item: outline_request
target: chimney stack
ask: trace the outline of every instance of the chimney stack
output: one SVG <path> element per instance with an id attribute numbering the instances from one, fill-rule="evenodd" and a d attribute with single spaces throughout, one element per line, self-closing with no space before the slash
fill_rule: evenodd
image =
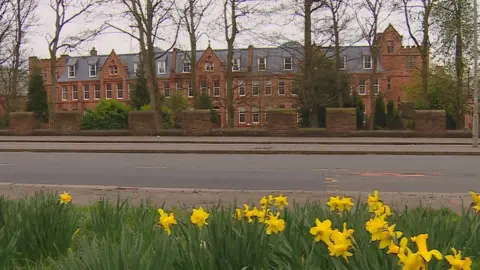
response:
<path id="1" fill-rule="evenodd" d="M 97 56 L 97 52 L 95 48 L 96 47 L 93 47 L 90 52 L 90 55 L 93 56 Z"/>

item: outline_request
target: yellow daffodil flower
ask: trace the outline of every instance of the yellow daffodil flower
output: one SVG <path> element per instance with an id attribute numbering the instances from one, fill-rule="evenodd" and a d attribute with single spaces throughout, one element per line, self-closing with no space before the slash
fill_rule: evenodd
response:
<path id="1" fill-rule="evenodd" d="M 327 204 L 330 208 L 330 211 L 333 212 L 334 212 L 337 207 L 337 206 L 340 202 L 340 200 L 339 196 L 334 196 L 336 197 L 330 197 L 329 202 L 328 200 Z"/>
<path id="2" fill-rule="evenodd" d="M 384 219 L 385 216 L 381 216 L 383 217 L 376 217 L 366 222 L 366 229 L 369 233 L 373 235 L 374 234 L 383 231 L 388 225 L 388 224 Z M 376 241 L 377 240 L 372 239 L 372 241 Z"/>
<path id="3" fill-rule="evenodd" d="M 200 228 L 205 225 L 208 225 L 207 220 L 209 216 L 209 214 L 208 213 L 204 211 L 203 207 L 198 208 L 200 209 L 193 209 L 193 211 L 190 219 L 191 219 L 192 224 L 198 225 L 199 229 Z"/>
<path id="4" fill-rule="evenodd" d="M 473 207 L 477 213 L 480 213 L 480 204 L 478 204 Z"/>
<path id="5" fill-rule="evenodd" d="M 257 209 L 256 206 L 253 210 L 253 216 L 257 217 L 257 218 L 260 223 L 264 223 L 268 212 L 269 212 L 269 210 L 268 208 L 264 209 Z"/>
<path id="6" fill-rule="evenodd" d="M 351 248 L 351 241 L 348 237 L 349 233 L 347 230 L 347 233 L 343 232 L 343 233 L 335 229 L 332 233 L 331 237 L 332 243 L 328 247 L 330 254 L 330 256 L 334 256 L 338 257 L 342 256 L 348 263 L 348 257 L 353 256 L 352 252 L 347 251 Z"/>
<path id="7" fill-rule="evenodd" d="M 177 222 L 175 218 L 174 213 L 170 213 L 170 214 L 165 213 L 163 209 L 159 208 L 158 211 L 160 215 L 160 218 L 159 223 L 165 230 L 168 234 L 169 235 L 171 235 L 171 226 L 177 224 Z"/>
<path id="8" fill-rule="evenodd" d="M 315 242 L 323 241 L 327 245 L 331 244 L 330 237 L 333 231 L 331 227 L 332 223 L 329 219 L 325 219 L 322 223 L 317 217 L 315 221 L 316 226 L 312 227 L 310 230 L 310 235 L 311 233 L 314 237 Z"/>
<path id="9" fill-rule="evenodd" d="M 404 254 L 400 253 L 398 254 L 399 260 L 399 264 L 403 266 L 401 270 L 420 270 L 427 269 L 427 266 L 425 261 L 420 254 L 411 252 L 411 251 L 407 249 L 407 253 Z"/>
<path id="10" fill-rule="evenodd" d="M 234 215 L 233 213 L 233 218 L 238 219 L 236 220 L 241 220 L 243 216 L 242 211 L 242 209 L 238 208 L 236 208 L 235 211 Z"/>
<path id="11" fill-rule="evenodd" d="M 339 212 L 343 212 L 345 210 L 350 211 L 352 207 L 353 206 L 354 206 L 353 202 L 352 202 L 351 198 L 345 197 L 340 200 L 338 205 L 337 208 Z"/>
<path id="12" fill-rule="evenodd" d="M 462 256 L 461 251 L 458 251 L 454 248 L 452 248 L 453 255 L 446 255 L 445 258 L 449 263 L 452 267 L 448 270 L 470 270 L 471 268 L 472 262 L 470 258 L 468 257 L 462 260 Z"/>
<path id="13" fill-rule="evenodd" d="M 64 192 L 60 194 L 59 198 L 60 204 L 67 204 L 71 203 L 72 199 L 72 197 L 69 193 L 65 192 Z"/>
<path id="14" fill-rule="evenodd" d="M 273 233 L 277 234 L 285 229 L 285 222 L 283 219 L 279 218 L 280 213 L 278 213 L 275 215 L 274 215 L 271 213 L 269 213 L 269 218 L 266 220 L 265 221 L 266 226 L 267 224 L 266 233 L 269 235 Z"/>
<path id="15" fill-rule="evenodd" d="M 281 195 L 277 197 L 275 197 L 275 205 L 281 210 L 283 210 L 284 207 L 289 205 L 287 201 L 287 198 L 289 197 L 284 197 L 283 194 L 279 194 Z"/>
<path id="16" fill-rule="evenodd" d="M 391 226 L 383 228 L 384 229 L 373 234 L 372 235 L 372 240 L 375 241 L 380 241 L 379 246 L 380 249 L 384 249 L 388 247 L 392 244 L 394 239 L 399 239 L 402 235 L 403 233 L 399 231 L 395 231 L 395 228 L 396 224 L 391 225 Z"/>
<path id="17" fill-rule="evenodd" d="M 243 213 L 244 217 L 247 218 L 248 222 L 251 223 L 253 222 L 254 212 L 254 210 L 250 210 L 248 205 L 246 204 L 244 204 L 244 208 Z"/>
<path id="18" fill-rule="evenodd" d="M 400 240 L 400 246 L 399 246 L 392 242 L 389 247 L 387 254 L 396 254 L 405 253 L 405 250 L 408 244 L 408 238 L 404 237 Z"/>
<path id="19" fill-rule="evenodd" d="M 261 204 L 262 209 L 266 209 L 268 207 L 269 203 L 268 198 L 267 200 L 266 196 L 263 196 L 260 201 L 260 206 Z"/>
<path id="20" fill-rule="evenodd" d="M 345 221 L 343 224 L 343 233 L 347 238 L 348 239 L 354 238 L 353 237 L 354 230 L 352 229 L 347 229 L 347 224 Z"/>
<path id="21" fill-rule="evenodd" d="M 438 260 L 442 260 L 442 254 L 437 250 L 428 250 L 427 245 L 428 234 L 421 234 L 419 235 L 411 238 L 412 242 L 416 243 L 417 244 L 418 254 L 420 254 L 426 262 L 430 262 L 432 255 Z"/>
<path id="22" fill-rule="evenodd" d="M 480 195 L 472 191 L 468 192 L 471 194 L 472 200 L 475 204 L 480 204 Z"/>
<path id="23" fill-rule="evenodd" d="M 382 206 L 378 205 L 374 208 L 378 209 L 374 211 L 374 213 L 377 217 L 380 216 L 384 215 L 387 216 L 392 216 L 391 209 L 388 205 L 381 204 L 380 202 L 381 205 Z"/>

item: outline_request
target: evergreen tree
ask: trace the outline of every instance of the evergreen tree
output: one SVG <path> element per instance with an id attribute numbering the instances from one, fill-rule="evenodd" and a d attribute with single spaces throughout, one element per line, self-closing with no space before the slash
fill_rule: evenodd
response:
<path id="1" fill-rule="evenodd" d="M 44 85 L 44 81 L 39 69 L 35 68 L 32 72 L 31 77 L 29 81 L 27 98 L 28 100 L 28 105 L 27 109 L 35 114 L 35 117 L 39 120 L 43 122 L 48 122 L 49 116 L 48 106 L 47 93 Z"/>
<path id="2" fill-rule="evenodd" d="M 386 124 L 386 120 L 385 105 L 383 98 L 384 97 L 380 94 L 379 94 L 376 99 L 375 106 L 375 114 L 374 119 L 375 123 L 375 127 L 385 128 Z"/>
<path id="3" fill-rule="evenodd" d="M 145 71 L 142 64 L 139 64 L 139 68 L 137 72 L 137 76 L 135 86 L 131 93 L 130 102 L 130 106 L 133 108 L 138 110 L 143 106 L 151 103 L 151 98 L 148 87 L 147 82 Z"/>

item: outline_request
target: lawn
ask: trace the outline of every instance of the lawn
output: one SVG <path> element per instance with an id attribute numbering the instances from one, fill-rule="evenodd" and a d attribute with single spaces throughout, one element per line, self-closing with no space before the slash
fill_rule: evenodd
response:
<path id="1" fill-rule="evenodd" d="M 126 201 L 109 202 L 101 200 L 87 207 L 75 205 L 75 194 L 70 195 L 42 194 L 16 201 L 0 198 L 0 269 L 90 269 L 94 270 L 205 269 L 231 270 L 268 269 L 426 269 L 480 269 L 480 217 L 475 212 L 480 206 L 480 197 L 472 193 L 473 208 L 465 209 L 461 216 L 447 209 L 436 210 L 423 208 L 394 210 L 382 203 L 380 194 L 374 192 L 369 196 L 367 205 L 352 202 L 350 198 L 332 197 L 326 206 L 315 202 L 299 205 L 279 194 L 266 196 L 254 204 L 234 206 L 219 205 L 206 208 L 182 209 L 162 209 L 146 203 L 133 205 Z"/>

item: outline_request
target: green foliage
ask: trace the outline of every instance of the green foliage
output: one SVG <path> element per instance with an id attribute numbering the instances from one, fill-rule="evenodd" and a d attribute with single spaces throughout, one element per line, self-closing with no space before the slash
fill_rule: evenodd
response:
<path id="1" fill-rule="evenodd" d="M 175 126 L 174 112 L 170 108 L 166 106 L 162 106 L 161 109 L 162 124 L 162 128 L 167 129 L 176 127 Z"/>
<path id="2" fill-rule="evenodd" d="M 139 67 L 136 80 L 134 89 L 131 92 L 130 102 L 130 106 L 134 109 L 139 109 L 143 106 L 151 103 L 151 98 L 150 93 L 148 88 L 147 79 L 145 75 L 145 71 L 142 64 L 139 64 Z"/>
<path id="3" fill-rule="evenodd" d="M 357 129 L 360 129 L 364 127 L 365 117 L 364 113 L 365 107 L 361 97 L 355 92 L 354 91 L 350 97 L 351 98 L 346 99 L 345 106 L 345 107 L 356 108 L 356 123 Z"/>
<path id="4" fill-rule="evenodd" d="M 122 129 L 126 129 L 128 126 L 128 114 L 129 110 L 126 105 L 118 101 L 112 99 L 110 100 L 101 100 L 97 106 L 91 110 L 86 110 L 83 118 L 82 127 L 83 129 L 92 130 L 103 130 Z"/>
<path id="5" fill-rule="evenodd" d="M 166 99 L 166 104 L 172 111 L 177 112 L 184 110 L 186 110 L 188 107 L 188 101 L 184 94 L 182 92 L 178 91 L 174 91 L 168 99 Z"/>
<path id="6" fill-rule="evenodd" d="M 218 115 L 216 111 L 213 106 L 211 99 L 209 95 L 205 93 L 201 93 L 201 94 L 199 97 L 198 108 L 201 109 L 207 109 L 211 111 L 211 121 L 213 124 L 217 124 L 220 120 Z"/>
<path id="7" fill-rule="evenodd" d="M 298 110 L 298 111 L 300 119 L 300 124 L 299 122 L 300 127 L 305 128 L 312 127 L 311 124 L 310 118 L 311 116 L 310 112 L 308 108 L 303 107 L 299 109 Z M 319 128 L 325 128 L 326 126 L 326 108 L 323 106 L 318 108 L 318 118 Z"/>
<path id="8" fill-rule="evenodd" d="M 385 106 L 383 96 L 380 94 L 379 94 L 376 99 L 375 104 L 375 115 L 374 119 L 375 123 L 375 127 L 381 128 L 385 128 L 386 126 L 386 121 Z"/>
<path id="9" fill-rule="evenodd" d="M 44 81 L 42 76 L 38 68 L 35 68 L 32 73 L 28 86 L 27 103 L 27 110 L 33 112 L 38 120 L 44 122 L 48 122 L 49 115 L 47 93 L 44 85 Z"/>
<path id="10" fill-rule="evenodd" d="M 390 100 L 387 105 L 387 128 L 389 129 L 396 130 L 403 129 L 403 123 L 401 118 L 398 112 L 396 111 L 395 110 L 394 102 L 391 100 Z"/>

